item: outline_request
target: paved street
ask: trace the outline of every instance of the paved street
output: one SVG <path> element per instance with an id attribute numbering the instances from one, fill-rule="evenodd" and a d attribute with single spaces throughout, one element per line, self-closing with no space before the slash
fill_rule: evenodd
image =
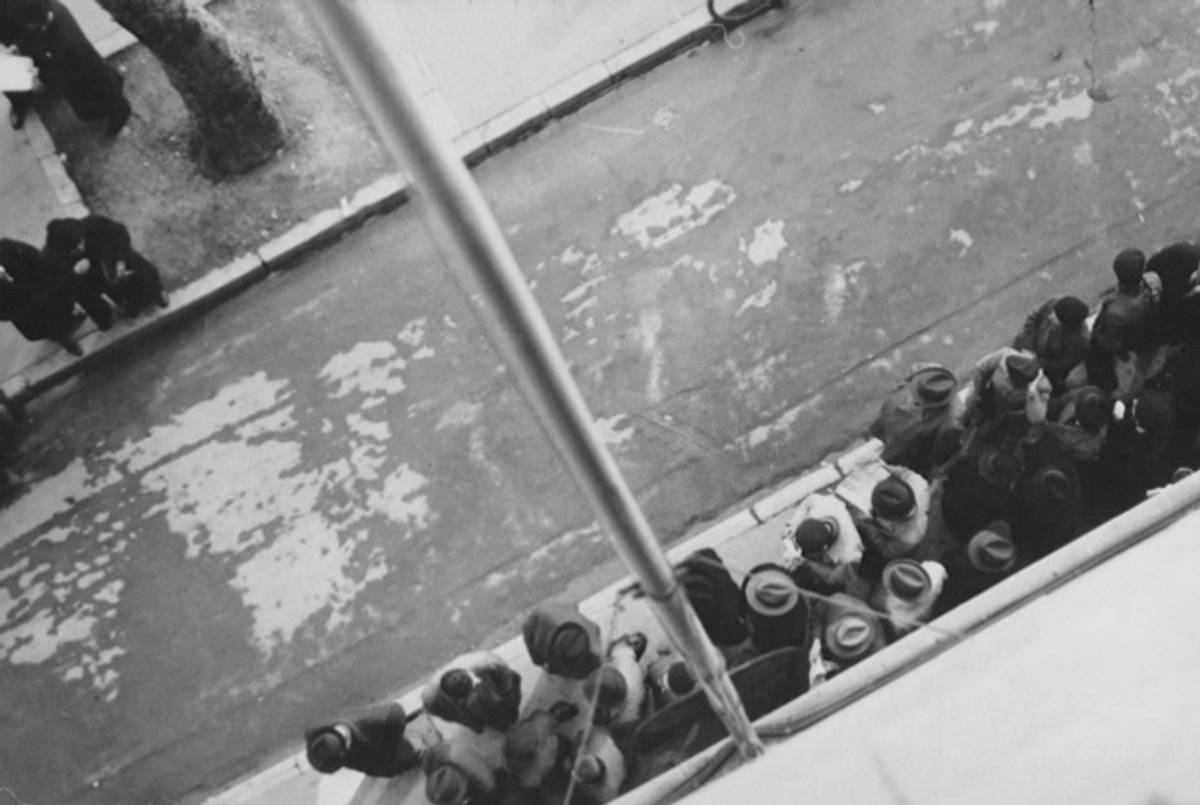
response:
<path id="1" fill-rule="evenodd" d="M 861 432 L 893 378 L 915 360 L 939 359 L 960 370 L 1015 330 L 1030 307 L 1055 292 L 1092 298 L 1107 284 L 1114 252 L 1196 235 L 1200 75 L 1192 65 L 1200 8 L 1181 2 L 1124 3 L 1089 14 L 1083 3 L 859 2 L 798 4 L 630 83 L 476 169 L 615 455 L 664 541 L 810 464 Z M 413 684 L 441 661 L 513 626 L 527 608 L 613 557 L 496 359 L 426 235 L 417 205 L 407 205 L 146 347 L 37 401 L 21 467 L 34 482 L 0 514 L 0 714 L 7 786 L 21 802 L 165 802 L 220 783 L 296 746 L 304 724 Z"/>

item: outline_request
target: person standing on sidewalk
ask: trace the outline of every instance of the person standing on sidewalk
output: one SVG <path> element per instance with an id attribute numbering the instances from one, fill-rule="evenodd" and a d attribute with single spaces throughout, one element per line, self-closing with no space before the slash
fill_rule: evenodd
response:
<path id="1" fill-rule="evenodd" d="M 41 253 L 44 266 L 44 272 L 50 282 L 72 296 L 102 332 L 109 330 L 113 323 L 113 308 L 105 294 L 106 288 L 102 276 L 96 276 L 88 266 L 80 265 L 85 256 L 83 226 L 80 221 L 73 219 L 54 219 L 47 224 L 45 243 Z"/>
<path id="2" fill-rule="evenodd" d="M 79 219 L 54 219 L 47 224 L 46 248 L 49 258 L 72 266 L 73 272 L 79 260 L 87 260 L 78 280 L 82 286 L 80 302 L 91 315 L 94 306 L 104 301 L 100 296 L 108 296 L 128 318 L 136 317 L 152 304 L 165 308 L 169 303 L 163 288 L 159 269 L 132 246 L 129 230 L 124 224 L 101 215 L 89 215 Z M 97 313 L 102 317 L 108 310 L 105 302 Z"/>
<path id="3" fill-rule="evenodd" d="M 40 82 L 51 91 L 63 96 L 75 114 L 82 120 L 107 120 L 105 135 L 116 136 L 131 116 L 131 106 L 123 91 L 123 76 L 107 63 L 87 38 L 69 10 L 59 0 L 9 0 L 6 18 L 0 32 L 0 42 L 14 46 L 18 53 L 33 59 Z M 32 103 L 32 93 L 13 93 L 8 95 L 11 102 L 10 121 L 14 128 L 20 128 Z"/>
<path id="4" fill-rule="evenodd" d="M 73 335 L 83 318 L 75 313 L 75 302 L 70 291 L 48 278 L 39 250 L 30 244 L 6 238 L 0 239 L 0 320 L 10 321 L 27 341 L 53 340 L 73 355 L 83 355 L 83 350 Z"/>

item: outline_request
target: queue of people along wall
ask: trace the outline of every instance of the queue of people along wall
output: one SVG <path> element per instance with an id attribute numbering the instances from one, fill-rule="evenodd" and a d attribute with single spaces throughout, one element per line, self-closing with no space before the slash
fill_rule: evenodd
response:
<path id="1" fill-rule="evenodd" d="M 1070 294 L 1048 299 L 1018 323 L 1010 343 L 981 358 L 964 379 L 938 363 L 913 366 L 883 403 L 868 432 L 883 443 L 875 481 L 858 506 L 827 490 L 810 494 L 785 518 L 774 560 L 733 573 L 714 549 L 699 550 L 676 566 L 678 578 L 708 635 L 758 700 L 746 704 L 753 717 L 805 692 L 1064 545 L 1200 465 L 1200 246 L 1182 241 L 1147 256 L 1133 247 L 1117 254 L 1111 266 L 1117 283 L 1094 310 Z M 527 680 L 492 652 L 465 654 L 435 673 L 420 695 L 434 740 L 405 735 L 410 716 L 394 701 L 310 729 L 305 736 L 307 762 L 319 773 L 351 769 L 376 777 L 422 774 L 425 797 L 432 803 L 605 803 L 724 734 L 683 661 L 668 648 L 651 646 L 642 632 L 609 634 L 573 606 L 550 602 L 535 609 L 524 622 L 523 639 L 537 678 Z"/>

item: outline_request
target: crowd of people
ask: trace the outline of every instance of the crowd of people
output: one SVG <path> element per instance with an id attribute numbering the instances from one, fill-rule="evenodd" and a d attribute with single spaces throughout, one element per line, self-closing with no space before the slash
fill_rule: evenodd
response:
<path id="1" fill-rule="evenodd" d="M 778 557 L 747 570 L 739 584 L 714 549 L 699 550 L 675 567 L 681 587 L 733 674 L 788 652 L 801 660 L 781 667 L 800 677 L 772 707 L 821 683 L 1058 548 L 1192 470 L 1200 456 L 1200 246 L 1179 242 L 1149 257 L 1130 248 L 1112 262 L 1118 284 L 1093 311 L 1073 295 L 1050 298 L 1031 312 L 1009 344 L 981 358 L 963 382 L 944 365 L 918 364 L 886 398 L 868 432 L 882 441 L 881 462 L 871 465 L 869 493 L 859 500 L 838 489 L 816 492 L 800 502 L 783 524 Z M 604 803 L 618 796 L 656 749 L 645 728 L 656 720 L 694 736 L 706 710 L 687 665 L 666 646 L 649 652 L 644 634 L 623 634 L 603 645 L 599 627 L 573 607 L 554 603 L 537 607 L 522 629 L 529 657 L 538 670 L 532 693 L 522 696 L 522 676 L 487 651 L 464 655 L 437 672 L 422 691 L 422 706 L 441 740 L 418 748 L 404 735 L 408 719 L 401 705 L 390 703 L 307 732 L 307 757 L 314 770 L 328 774 L 346 767 L 383 778 L 421 769 L 430 803 Z M 669 741 L 667 764 L 679 761 L 682 743 Z M 769 675 L 758 674 L 755 685 L 770 688 Z"/>

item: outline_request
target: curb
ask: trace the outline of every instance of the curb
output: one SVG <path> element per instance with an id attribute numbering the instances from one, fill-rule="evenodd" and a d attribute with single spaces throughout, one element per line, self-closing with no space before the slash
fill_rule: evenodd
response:
<path id="1" fill-rule="evenodd" d="M 703 548 L 716 548 L 753 529 L 798 504 L 811 493 L 836 485 L 858 467 L 879 457 L 883 443 L 872 438 L 820 463 L 799 478 L 785 484 L 754 504 L 727 516 L 667 549 L 668 560 L 677 563 L 693 552 Z M 312 774 L 303 751 L 299 751 L 236 780 L 200 802 L 204 805 L 250 805 L 270 801 L 272 788 L 295 776 Z M 631 586 L 631 576 L 627 576 L 594 592 L 577 604 L 580 613 L 598 622 L 604 622 L 603 615 L 611 610 L 616 597 Z M 526 662 L 526 650 L 523 637 L 518 635 L 501 644 L 487 649 L 512 666 Z M 422 711 L 420 692 L 424 682 L 414 686 L 393 697 L 410 715 Z M 359 774 L 361 785 L 372 785 L 371 779 Z M 772 512 L 763 520 L 761 512 Z M 355 796 L 346 802 L 360 802 Z M 358 773 L 345 771 L 346 776 Z"/>
<path id="2" fill-rule="evenodd" d="M 372 217 L 395 209 L 410 199 L 410 183 L 400 171 L 384 175 L 336 206 L 319 212 L 286 232 L 181 288 L 171 290 L 171 307 L 116 324 L 104 334 L 85 327 L 78 339 L 86 354 L 77 358 L 58 351 L 0 382 L 0 399 L 21 407 L 41 393 L 143 341 L 147 336 L 185 321 L 267 277 L 271 272 L 287 270 L 299 257 L 333 241 Z M 528 137 L 554 120 L 570 115 L 615 87 L 681 54 L 724 35 L 728 28 L 712 21 L 705 9 L 697 9 L 610 57 L 581 70 L 547 90 L 453 138 L 453 143 L 463 160 L 472 167 Z M 71 181 L 43 124 L 32 114 L 27 121 L 31 145 L 67 215 L 87 215 L 88 211 L 75 184 Z M 137 41 L 121 30 L 121 34 L 103 38 L 101 52 L 110 55 Z"/>

